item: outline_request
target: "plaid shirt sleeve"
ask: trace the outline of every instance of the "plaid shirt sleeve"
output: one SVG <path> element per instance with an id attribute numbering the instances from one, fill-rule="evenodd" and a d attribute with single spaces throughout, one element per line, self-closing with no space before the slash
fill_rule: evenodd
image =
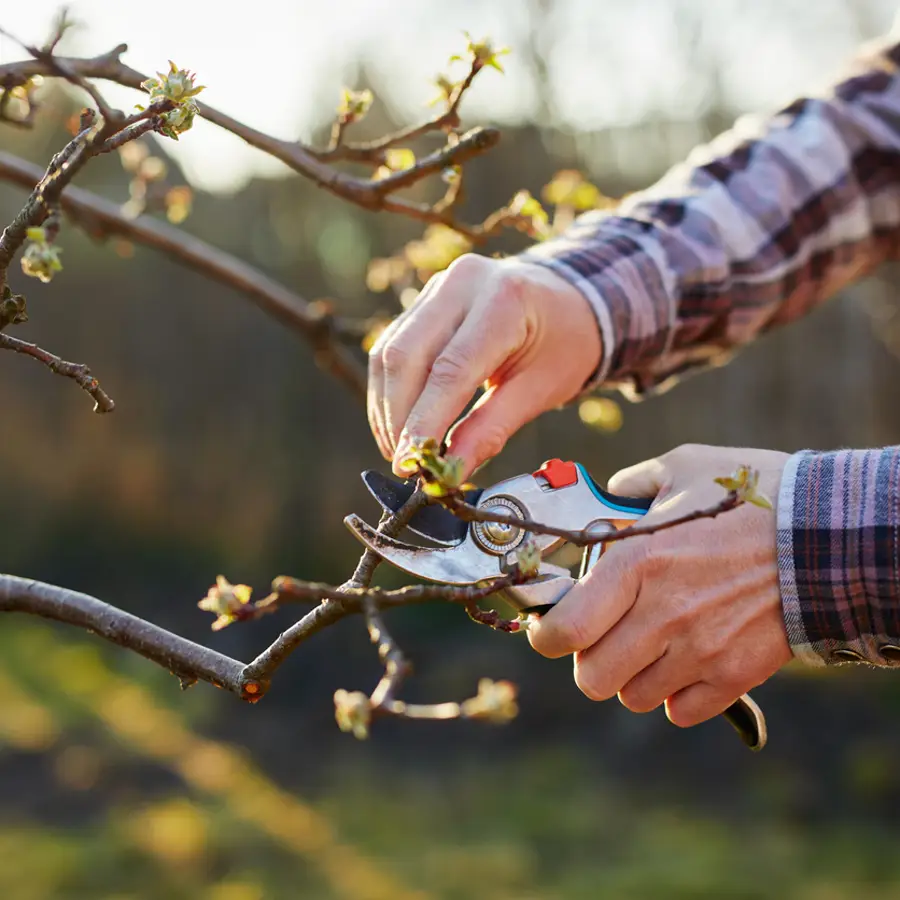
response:
<path id="1" fill-rule="evenodd" d="M 588 386 L 615 385 L 634 398 L 667 387 L 688 371 L 724 362 L 734 350 L 771 328 L 795 320 L 882 261 L 900 254 L 900 44 L 890 40 L 866 49 L 849 75 L 820 97 L 803 98 L 766 120 L 749 118 L 669 172 L 658 184 L 625 200 L 614 212 L 584 214 L 565 234 L 530 249 L 522 258 L 550 267 L 578 288 L 594 308 L 604 347 L 602 362 Z M 779 575 L 786 628 L 795 655 L 812 666 L 862 660 L 878 665 L 900 664 L 900 447 L 878 450 L 796 454 L 786 467 L 778 504 Z"/>
<path id="2" fill-rule="evenodd" d="M 864 662 L 882 666 L 900 664 L 900 446 L 875 450 L 846 450 L 822 453 L 805 451 L 791 457 L 784 471 L 778 505 L 777 539 L 781 596 L 788 637 L 795 656 L 810 665 Z"/>
<path id="3" fill-rule="evenodd" d="M 732 352 L 768 329 L 795 320 L 885 259 L 899 256 L 900 246 L 900 43 L 876 44 L 860 57 L 851 74 L 821 97 L 801 99 L 770 118 L 746 118 L 708 146 L 700 148 L 650 189 L 628 196 L 614 211 L 583 214 L 564 234 L 528 249 L 520 258 L 549 266 L 579 289 L 593 306 L 604 345 L 603 359 L 588 387 L 615 386 L 633 399 L 668 386 L 687 371 L 726 361 Z"/>

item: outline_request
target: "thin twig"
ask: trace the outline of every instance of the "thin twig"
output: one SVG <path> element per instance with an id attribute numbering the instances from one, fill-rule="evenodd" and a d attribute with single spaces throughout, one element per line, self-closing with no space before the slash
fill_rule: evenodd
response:
<path id="1" fill-rule="evenodd" d="M 59 39 L 51 40 L 47 48 L 40 48 L 28 45 L 0 26 L 0 34 L 21 46 L 27 52 L 31 54 L 35 61 L 39 62 L 46 66 L 50 75 L 56 75 L 62 77 L 83 90 L 91 97 L 97 107 L 97 111 L 104 120 L 105 126 L 112 130 L 123 117 L 122 113 L 109 107 L 99 90 L 65 61 L 54 55 L 53 51 Z"/>
<path id="2" fill-rule="evenodd" d="M 379 605 L 370 594 L 363 599 L 363 607 L 367 629 L 371 642 L 376 645 L 379 658 L 385 666 L 384 674 L 370 697 L 372 708 L 377 709 L 392 700 L 412 668 L 401 648 L 387 628 L 379 610 Z M 374 552 L 367 548 L 362 555 L 352 576 L 343 586 L 346 591 L 367 590 L 371 584 L 374 573 L 381 560 Z M 400 516 L 408 521 L 426 502 L 424 496 L 415 493 L 400 511 Z M 391 514 L 385 511 L 377 528 L 383 533 L 390 528 L 398 534 L 402 527 L 393 528 Z"/>
<path id="3" fill-rule="evenodd" d="M 329 157 L 333 158 L 343 143 L 343 137 L 346 129 L 349 123 L 346 118 L 337 118 L 333 124 L 328 149 L 321 154 L 316 154 L 321 158 Z"/>
<path id="4" fill-rule="evenodd" d="M 275 671 L 301 642 L 327 625 L 343 617 L 346 604 L 352 601 L 352 591 L 368 587 L 382 558 L 367 548 L 361 557 L 351 578 L 341 586 L 341 597 L 326 600 L 283 633 L 247 667 L 247 677 L 264 683 L 268 682 Z M 391 537 L 396 537 L 412 517 L 427 501 L 420 492 L 415 492 L 400 510 L 380 525 L 381 533 Z M 342 595 L 346 592 L 351 595 L 348 599 Z"/>
<path id="5" fill-rule="evenodd" d="M 6 285 L 6 275 L 12 259 L 25 242 L 29 228 L 40 225 L 47 219 L 65 187 L 89 159 L 88 147 L 98 133 L 99 125 L 91 120 L 59 153 L 53 157 L 45 172 L 41 173 L 22 209 L 0 235 L 0 296 Z"/>
<path id="6" fill-rule="evenodd" d="M 433 584 L 408 586 L 397 589 L 387 590 L 375 587 L 338 587 L 281 576 L 274 580 L 271 594 L 256 604 L 256 609 L 267 613 L 290 603 L 301 603 L 320 604 L 327 601 L 338 601 L 350 612 L 364 612 L 366 600 L 371 600 L 379 610 L 383 610 L 436 601 L 467 603 L 483 599 L 504 588 L 523 583 L 521 577 L 511 573 L 478 585 L 457 586 Z M 246 618 L 254 618 L 248 613 Z"/>
<path id="7" fill-rule="evenodd" d="M 505 619 L 494 610 L 483 610 L 477 604 L 477 600 L 467 601 L 465 608 L 469 618 L 479 624 L 485 625 L 495 630 L 507 633 L 518 633 L 526 627 L 522 619 Z"/>
<path id="8" fill-rule="evenodd" d="M 29 343 L 4 333 L 0 332 L 0 350 L 8 350 L 28 356 L 44 365 L 55 374 L 72 379 L 77 385 L 95 400 L 94 413 L 107 413 L 114 410 L 116 404 L 102 389 L 99 383 L 86 365 L 66 361 L 33 343 Z"/>
<path id="9" fill-rule="evenodd" d="M 525 581 L 518 572 L 512 572 L 484 584 L 461 586 L 439 585 L 420 585 L 391 590 L 363 586 L 362 582 L 370 580 L 374 572 L 373 559 L 364 554 L 357 568 L 356 582 L 352 579 L 339 588 L 280 577 L 273 582 L 273 594 L 241 614 L 239 618 L 252 618 L 278 608 L 287 601 L 318 602 L 323 604 L 306 617 L 310 622 L 301 629 L 302 638 L 292 644 L 291 650 L 321 627 L 324 614 L 318 611 L 330 604 L 345 615 L 360 611 L 365 615 L 368 632 L 385 667 L 384 675 L 370 697 L 373 711 L 392 703 L 404 679 L 412 669 L 402 650 L 386 627 L 381 614 L 383 610 L 432 601 L 462 603 L 470 613 L 473 605 L 501 590 Z M 486 622 L 499 630 L 516 631 L 522 626 L 504 627 L 503 620 L 496 618 Z M 386 517 L 379 525 L 383 534 L 390 518 Z M 373 554 L 375 564 L 381 560 Z M 318 626 L 313 630 L 308 630 L 311 624 Z M 337 621 L 329 618 L 325 624 Z"/>
<path id="10" fill-rule="evenodd" d="M 574 545 L 582 547 L 609 543 L 652 534 L 703 518 L 712 518 L 736 508 L 745 502 L 734 492 L 728 492 L 720 502 L 711 507 L 690 512 L 666 521 L 647 524 L 637 524 L 607 533 L 593 532 L 589 529 L 572 530 L 549 525 L 513 515 L 492 512 L 469 504 L 456 495 L 449 495 L 440 501 L 455 515 L 466 522 L 490 522 L 512 525 L 532 533 L 558 537 Z"/>
<path id="11" fill-rule="evenodd" d="M 339 119 L 334 125 L 329 146 L 325 150 L 309 149 L 318 159 L 325 161 L 336 161 L 341 160 L 379 165 L 384 162 L 386 149 L 409 143 L 429 133 L 440 131 L 449 131 L 458 127 L 460 123 L 459 110 L 463 97 L 470 87 L 476 75 L 483 68 L 474 60 L 464 80 L 456 86 L 448 101 L 448 105 L 443 112 L 424 122 L 401 129 L 396 132 L 368 142 L 349 143 L 343 140 L 345 122 L 338 133 Z"/>
<path id="12" fill-rule="evenodd" d="M 510 218 L 508 211 L 504 208 L 489 215 L 482 223 L 475 225 L 468 225 L 458 221 L 452 207 L 443 205 L 440 201 L 434 206 L 386 194 L 382 200 L 381 208 L 387 211 L 399 214 L 418 221 L 431 224 L 443 224 L 469 239 L 475 245 L 481 245 L 504 230 Z"/>
<path id="13" fill-rule="evenodd" d="M 460 137 L 457 141 L 442 148 L 416 161 L 415 165 L 387 176 L 374 182 L 378 191 L 386 194 L 411 185 L 432 174 L 436 174 L 451 166 L 459 165 L 495 146 L 500 138 L 500 131 L 494 128 L 476 127 Z"/>
<path id="14" fill-rule="evenodd" d="M 388 715 L 393 717 L 417 720 L 438 720 L 442 721 L 459 719 L 463 717 L 461 704 L 452 701 L 432 704 L 410 704 L 397 700 L 390 700 L 373 709 L 373 713 L 377 712 L 383 715 Z"/>
<path id="15" fill-rule="evenodd" d="M 277 138 L 260 131 L 203 103 L 198 102 L 199 114 L 214 124 L 234 134 L 252 146 L 279 160 L 295 171 L 332 193 L 366 209 L 396 212 L 425 222 L 447 224 L 479 243 L 495 232 L 483 226 L 467 226 L 457 223 L 449 210 L 435 211 L 426 205 L 412 204 L 390 196 L 378 180 L 356 177 L 336 169 L 327 162 L 328 151 L 317 151 L 299 142 Z M 111 51 L 93 58 L 53 58 L 53 65 L 42 59 L 33 59 L 0 65 L 0 84 L 6 77 L 27 78 L 37 75 L 53 76 L 62 71 L 84 78 L 99 78 L 137 89 L 147 77 L 121 62 L 120 56 L 127 50 L 127 45 L 121 44 Z M 458 105 L 476 73 L 472 70 L 458 89 L 451 102 L 452 115 L 445 122 L 458 121 Z M 390 138 L 407 139 L 434 128 L 430 122 Z M 426 177 L 441 167 L 429 166 L 416 180 Z M 497 143 L 494 139 L 486 141 L 480 153 Z M 409 186 L 405 178 L 401 186 Z"/>
<path id="16" fill-rule="evenodd" d="M 164 122 L 163 115 L 175 107 L 174 101 L 166 98 L 162 98 L 155 101 L 148 107 L 122 119 L 119 123 L 119 129 L 115 134 L 96 146 L 93 150 L 95 154 L 105 153 L 119 148 L 123 145 L 152 131 L 157 131 L 162 128 Z"/>
<path id="17" fill-rule="evenodd" d="M 162 119 L 158 115 L 151 118 L 138 121 L 119 132 L 96 147 L 95 153 L 100 154 L 110 152 L 119 148 L 123 145 L 142 136 L 147 133 L 158 130 L 162 123 Z"/>

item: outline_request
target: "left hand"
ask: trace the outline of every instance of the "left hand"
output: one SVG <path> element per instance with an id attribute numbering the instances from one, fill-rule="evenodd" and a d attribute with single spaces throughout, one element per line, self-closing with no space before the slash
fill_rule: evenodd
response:
<path id="1" fill-rule="evenodd" d="M 775 513 L 746 503 L 715 518 L 701 518 L 657 533 L 610 544 L 591 572 L 542 618 L 533 620 L 528 633 L 532 647 L 551 659 L 575 653 L 575 682 L 590 699 L 605 700 L 617 695 L 624 706 L 635 712 L 647 712 L 664 703 L 669 720 L 684 728 L 716 716 L 747 691 L 765 681 L 792 658 L 783 620 L 778 579 Z M 787 454 L 774 451 L 721 448 L 689 445 L 620 472 L 609 481 L 609 489 L 619 495 L 656 497 L 656 503 L 639 524 L 647 525 L 713 506 L 723 498 L 723 489 L 712 480 L 745 465 L 760 471 L 759 490 L 775 505 Z"/>

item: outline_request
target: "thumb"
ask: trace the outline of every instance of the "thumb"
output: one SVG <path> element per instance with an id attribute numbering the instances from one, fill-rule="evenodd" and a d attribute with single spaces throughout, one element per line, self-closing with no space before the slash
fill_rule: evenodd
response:
<path id="1" fill-rule="evenodd" d="M 608 490 L 621 496 L 642 497 L 657 497 L 668 485 L 668 474 L 666 468 L 658 457 L 624 469 L 613 475 L 608 481 Z"/>

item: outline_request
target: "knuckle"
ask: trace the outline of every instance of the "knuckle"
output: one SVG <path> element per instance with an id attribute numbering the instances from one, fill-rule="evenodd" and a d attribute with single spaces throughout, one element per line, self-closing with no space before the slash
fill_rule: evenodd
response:
<path id="1" fill-rule="evenodd" d="M 442 354 L 435 360 L 431 370 L 431 379 L 437 388 L 443 388 L 455 384 L 465 373 L 470 367 L 470 361 L 463 352 L 456 351 Z"/>
<path id="2" fill-rule="evenodd" d="M 565 648 L 565 653 L 570 653 L 585 649 L 593 643 L 585 622 L 580 616 L 564 618 L 555 628 L 557 644 Z"/>
<path id="3" fill-rule="evenodd" d="M 460 278 L 466 279 L 482 275 L 486 269 L 492 267 L 492 260 L 475 253 L 466 253 L 453 260 L 447 269 L 447 277 L 455 279 Z"/>
<path id="4" fill-rule="evenodd" d="M 386 374 L 394 376 L 399 374 L 407 364 L 409 359 L 409 354 L 405 347 L 395 340 L 385 345 L 381 353 L 381 360 L 383 368 Z"/>
<path id="5" fill-rule="evenodd" d="M 505 446 L 508 438 L 506 431 L 498 427 L 494 427 L 486 432 L 480 441 L 478 454 L 480 458 L 484 460 L 491 459 L 499 455 Z"/>
<path id="6" fill-rule="evenodd" d="M 674 623 L 675 627 L 681 629 L 689 652 L 693 659 L 706 663 L 715 662 L 718 667 L 726 657 L 727 642 L 719 628 L 705 627 L 696 621 L 689 609 L 684 609 L 676 619 Z"/>
<path id="7" fill-rule="evenodd" d="M 491 309 L 494 314 L 502 318 L 506 318 L 512 315 L 518 315 L 524 286 L 521 278 L 510 275 L 500 275 L 496 281 L 491 299 Z"/>
<path id="8" fill-rule="evenodd" d="M 632 555 L 629 564 L 639 568 L 644 578 L 651 584 L 664 584 L 673 562 L 673 556 L 672 549 L 665 539 L 659 539 L 662 535 L 654 535 L 628 541 Z"/>
<path id="9" fill-rule="evenodd" d="M 738 696 L 748 687 L 753 685 L 747 685 L 749 674 L 747 661 L 741 654 L 725 652 L 726 648 L 720 644 L 720 649 L 715 660 L 714 668 L 715 676 L 715 682 L 723 688 Z"/>
<path id="10" fill-rule="evenodd" d="M 406 321 L 409 311 L 404 311 L 390 322 L 378 336 L 369 351 L 370 359 L 376 357 L 380 359 L 385 347 L 397 334 L 402 324 Z"/>
<path id="11" fill-rule="evenodd" d="M 707 449 L 706 445 L 694 443 L 685 443 L 676 447 L 662 456 L 660 459 L 666 466 L 697 458 L 698 454 L 702 453 Z"/>

